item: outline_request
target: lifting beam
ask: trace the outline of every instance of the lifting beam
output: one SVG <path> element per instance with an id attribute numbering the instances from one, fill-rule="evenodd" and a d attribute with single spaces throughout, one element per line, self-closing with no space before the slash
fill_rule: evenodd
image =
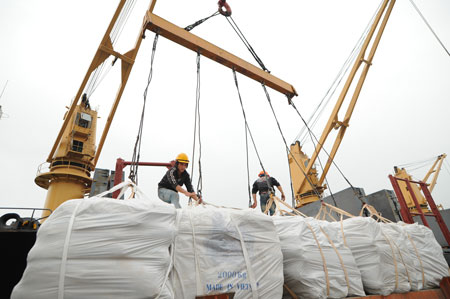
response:
<path id="1" fill-rule="evenodd" d="M 149 12 L 147 12 L 147 29 L 148 29 L 170 40 L 196 52 L 200 52 L 200 54 L 213 60 L 242 74 L 252 79 L 261 83 L 264 82 L 265 85 L 284 94 L 290 99 L 297 94 L 293 86 L 272 75 L 232 54 L 189 32 L 175 25 L 160 17 Z"/>

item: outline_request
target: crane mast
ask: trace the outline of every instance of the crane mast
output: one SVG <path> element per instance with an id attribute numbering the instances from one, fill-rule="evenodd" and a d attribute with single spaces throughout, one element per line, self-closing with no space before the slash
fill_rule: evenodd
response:
<path id="1" fill-rule="evenodd" d="M 366 77 L 388 20 L 396 0 L 384 0 L 377 14 L 342 90 L 326 125 L 310 159 L 302 150 L 302 146 L 297 142 L 291 146 L 291 152 L 289 156 L 289 162 L 295 199 L 295 206 L 298 208 L 320 199 L 326 187 L 324 181 L 326 176 L 338 150 L 349 124 L 353 112 Z M 332 129 L 339 130 L 322 173 L 319 178 L 315 165 L 317 159 Z M 363 68 L 361 72 L 345 115 L 343 119 L 339 121 L 338 114 L 356 76 L 358 71 L 363 65 Z M 365 55 L 370 46 L 369 55 Z"/>

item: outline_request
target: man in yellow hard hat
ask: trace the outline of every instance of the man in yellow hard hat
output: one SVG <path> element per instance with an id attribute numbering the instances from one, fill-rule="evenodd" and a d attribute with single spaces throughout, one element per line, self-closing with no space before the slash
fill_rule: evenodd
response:
<path id="1" fill-rule="evenodd" d="M 256 194 L 258 191 L 260 196 L 260 201 L 261 211 L 264 213 L 266 209 L 266 205 L 270 198 L 270 194 L 273 192 L 275 195 L 274 185 L 281 193 L 281 199 L 285 202 L 285 195 L 283 190 L 280 184 L 274 177 L 270 177 L 268 173 L 262 170 L 258 175 L 259 178 L 254 182 L 252 189 L 253 205 L 250 207 L 255 208 L 257 207 Z M 274 215 L 276 206 L 274 202 L 273 202 L 270 208 L 270 215 Z"/>
<path id="2" fill-rule="evenodd" d="M 188 166 L 189 162 L 188 157 L 185 153 L 180 153 L 176 159 L 175 166 L 168 170 L 164 176 L 161 180 L 158 185 L 158 197 L 165 202 L 172 204 L 177 208 L 181 208 L 179 201 L 179 196 L 178 191 L 193 199 L 201 203 L 201 199 L 197 197 L 192 186 L 189 174 L 186 170 Z M 181 187 L 184 185 L 186 186 L 187 191 Z"/>

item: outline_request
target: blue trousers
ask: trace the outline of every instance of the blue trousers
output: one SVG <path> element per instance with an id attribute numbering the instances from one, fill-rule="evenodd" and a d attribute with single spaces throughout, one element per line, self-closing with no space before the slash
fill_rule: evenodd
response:
<path id="1" fill-rule="evenodd" d="M 266 194 L 260 194 L 260 203 L 261 211 L 264 213 L 266 209 L 267 203 L 270 199 L 270 194 L 268 193 L 264 193 Z M 275 212 L 275 210 L 276 206 L 274 202 L 273 202 L 269 210 L 270 215 L 272 216 Z"/>
<path id="2" fill-rule="evenodd" d="M 163 201 L 167 203 L 172 204 L 178 209 L 181 208 L 179 201 L 179 196 L 178 192 L 169 189 L 163 188 L 158 188 L 158 197 Z"/>

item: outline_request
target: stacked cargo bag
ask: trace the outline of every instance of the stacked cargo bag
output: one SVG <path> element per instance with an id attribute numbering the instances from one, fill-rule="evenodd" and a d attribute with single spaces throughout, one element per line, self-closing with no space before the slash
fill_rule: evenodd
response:
<path id="1" fill-rule="evenodd" d="M 390 244 L 386 240 L 381 233 L 381 229 L 378 223 L 374 219 L 367 217 L 354 217 L 346 219 L 341 222 L 335 222 L 332 224 L 339 228 L 345 243 L 350 249 L 355 259 L 357 265 L 360 271 L 365 292 L 368 294 L 388 295 L 395 291 L 396 287 L 397 276 L 395 271 L 394 258 Z"/>
<path id="2" fill-rule="evenodd" d="M 351 295 L 364 296 L 360 275 L 350 251 L 346 249 L 336 236 L 339 231 L 333 228 L 322 228 L 321 225 L 327 226 L 324 222 L 320 222 L 312 218 L 305 218 L 296 216 L 292 217 L 275 217 L 274 222 L 278 232 L 283 253 L 284 265 L 285 284 L 297 296 L 301 298 L 342 298 Z M 285 298 L 292 298 L 286 291 Z M 331 237 L 328 233 L 333 233 L 336 235 Z M 336 243 L 332 240 L 335 239 Z"/>
<path id="3" fill-rule="evenodd" d="M 415 256 L 412 256 L 409 250 L 410 242 L 407 235 L 399 225 L 395 223 L 380 223 L 382 233 L 390 242 L 393 247 L 395 253 L 397 270 L 399 274 L 398 277 L 398 286 L 395 291 L 397 293 L 402 293 L 411 290 L 416 291 L 420 289 L 419 284 L 419 275 L 420 275 L 415 266 Z"/>
<path id="4" fill-rule="evenodd" d="M 243 210 L 220 208 L 209 206 L 198 206 L 179 210 L 178 234 L 175 241 L 174 254 L 174 267 L 170 277 L 177 299 L 192 299 L 198 296 L 226 293 L 235 293 L 234 299 L 251 298 L 281 298 L 283 290 L 283 260 L 279 240 L 272 219 L 268 216 L 254 210 Z"/>
<path id="5" fill-rule="evenodd" d="M 174 207 L 159 200 L 149 200 L 131 183 L 123 183 L 110 190 L 131 187 L 135 189 L 137 198 L 126 200 L 118 200 L 99 196 L 86 199 L 76 199 L 67 201 L 57 208 L 39 229 L 36 242 L 28 256 L 26 269 L 20 283 L 13 289 L 12 299 L 26 298 L 41 299 L 55 298 L 62 299 L 97 298 L 174 298 L 172 288 L 167 280 L 171 264 L 170 246 L 174 240 L 176 232 L 175 224 L 176 212 Z"/>
<path id="6" fill-rule="evenodd" d="M 414 265 L 419 273 L 419 288 L 423 289 L 438 288 L 443 277 L 450 276 L 449 273 L 448 265 L 443 255 L 442 247 L 438 244 L 432 231 L 427 227 L 418 223 L 410 224 L 400 222 L 396 224 L 406 232 L 408 239 L 408 246 L 410 254 L 415 262 Z"/>
<path id="7" fill-rule="evenodd" d="M 351 251 L 344 243 L 340 229 L 331 223 L 327 221 L 318 221 L 319 224 L 331 240 L 338 252 L 341 258 L 340 262 L 346 276 L 346 285 L 348 289 L 348 296 L 365 296 L 365 294 L 360 271 L 357 266 L 356 262 Z"/>

